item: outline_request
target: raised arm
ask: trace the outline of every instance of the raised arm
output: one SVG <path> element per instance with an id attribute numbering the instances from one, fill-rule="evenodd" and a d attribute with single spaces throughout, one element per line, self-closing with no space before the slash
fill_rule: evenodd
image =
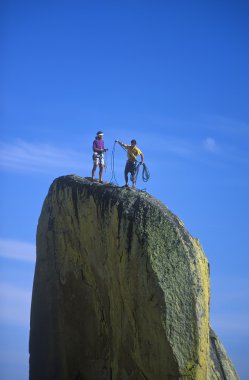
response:
<path id="1" fill-rule="evenodd" d="M 127 144 L 123 143 L 118 140 L 115 140 L 115 142 L 116 142 L 121 146 L 125 148 L 129 147 L 128 146 Z"/>

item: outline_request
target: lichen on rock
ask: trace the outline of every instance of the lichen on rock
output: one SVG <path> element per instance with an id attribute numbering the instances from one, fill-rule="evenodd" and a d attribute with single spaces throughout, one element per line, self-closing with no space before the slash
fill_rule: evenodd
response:
<path id="1" fill-rule="evenodd" d="M 37 230 L 37 258 L 33 289 L 30 340 L 30 380 L 48 379 L 61 380 L 102 380 L 109 379 L 116 380 L 211 379 L 215 379 L 214 375 L 219 369 L 210 353 L 209 324 L 209 268 L 207 259 L 198 240 L 191 237 L 181 221 L 165 206 L 145 192 L 128 190 L 108 184 L 102 185 L 73 175 L 59 178 L 52 184 L 44 203 Z"/>

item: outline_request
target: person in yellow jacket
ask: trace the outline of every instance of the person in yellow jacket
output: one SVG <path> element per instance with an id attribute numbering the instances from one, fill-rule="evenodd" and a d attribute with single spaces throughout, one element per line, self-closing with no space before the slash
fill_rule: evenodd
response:
<path id="1" fill-rule="evenodd" d="M 117 140 L 115 141 L 124 148 L 126 149 L 127 153 L 127 160 L 124 173 L 125 177 L 125 186 L 128 187 L 128 173 L 131 173 L 132 187 L 133 188 L 135 188 L 136 184 L 136 179 L 135 174 L 136 164 L 137 160 L 136 159 L 139 154 L 141 158 L 140 165 L 144 163 L 144 157 L 142 152 L 136 145 L 136 140 L 134 139 L 132 140 L 131 141 L 131 145 L 125 144 Z"/>

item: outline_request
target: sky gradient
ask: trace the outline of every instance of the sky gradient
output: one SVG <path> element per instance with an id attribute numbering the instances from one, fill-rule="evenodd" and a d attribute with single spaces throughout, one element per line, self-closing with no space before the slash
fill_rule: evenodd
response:
<path id="1" fill-rule="evenodd" d="M 92 166 L 91 153 L 92 142 L 98 129 L 104 131 L 105 146 L 109 148 L 104 179 L 111 180 L 111 154 L 115 138 L 127 143 L 134 137 L 143 153 L 151 175 L 149 183 L 138 182 L 138 188 L 144 189 L 167 205 L 183 222 L 192 235 L 199 238 L 210 263 L 211 273 L 211 325 L 223 343 L 242 380 L 247 380 L 249 375 L 249 278 L 248 274 L 249 254 L 248 244 L 249 140 L 249 3 L 245 1 L 112 1 L 7 1 L 1 2 L 0 21 L 1 28 L 0 93 L 1 104 L 0 127 L 1 212 L 0 231 L 0 376 L 2 380 L 26 380 L 28 376 L 28 346 L 30 302 L 35 261 L 35 239 L 37 223 L 44 199 L 53 180 L 59 176 L 74 173 L 81 176 L 90 176 Z M 123 172 L 126 153 L 117 145 L 115 152 L 115 173 L 120 185 L 124 185 Z"/>

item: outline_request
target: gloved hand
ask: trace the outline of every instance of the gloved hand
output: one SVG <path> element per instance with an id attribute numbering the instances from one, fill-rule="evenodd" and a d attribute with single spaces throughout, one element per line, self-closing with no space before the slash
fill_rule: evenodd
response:
<path id="1" fill-rule="evenodd" d="M 108 150 L 108 148 L 104 149 L 104 152 L 107 152 Z"/>
<path id="2" fill-rule="evenodd" d="M 143 165 L 143 162 L 138 163 L 141 165 Z"/>
<path id="3" fill-rule="evenodd" d="M 118 143 L 119 141 L 120 140 L 115 140 L 115 143 Z"/>

